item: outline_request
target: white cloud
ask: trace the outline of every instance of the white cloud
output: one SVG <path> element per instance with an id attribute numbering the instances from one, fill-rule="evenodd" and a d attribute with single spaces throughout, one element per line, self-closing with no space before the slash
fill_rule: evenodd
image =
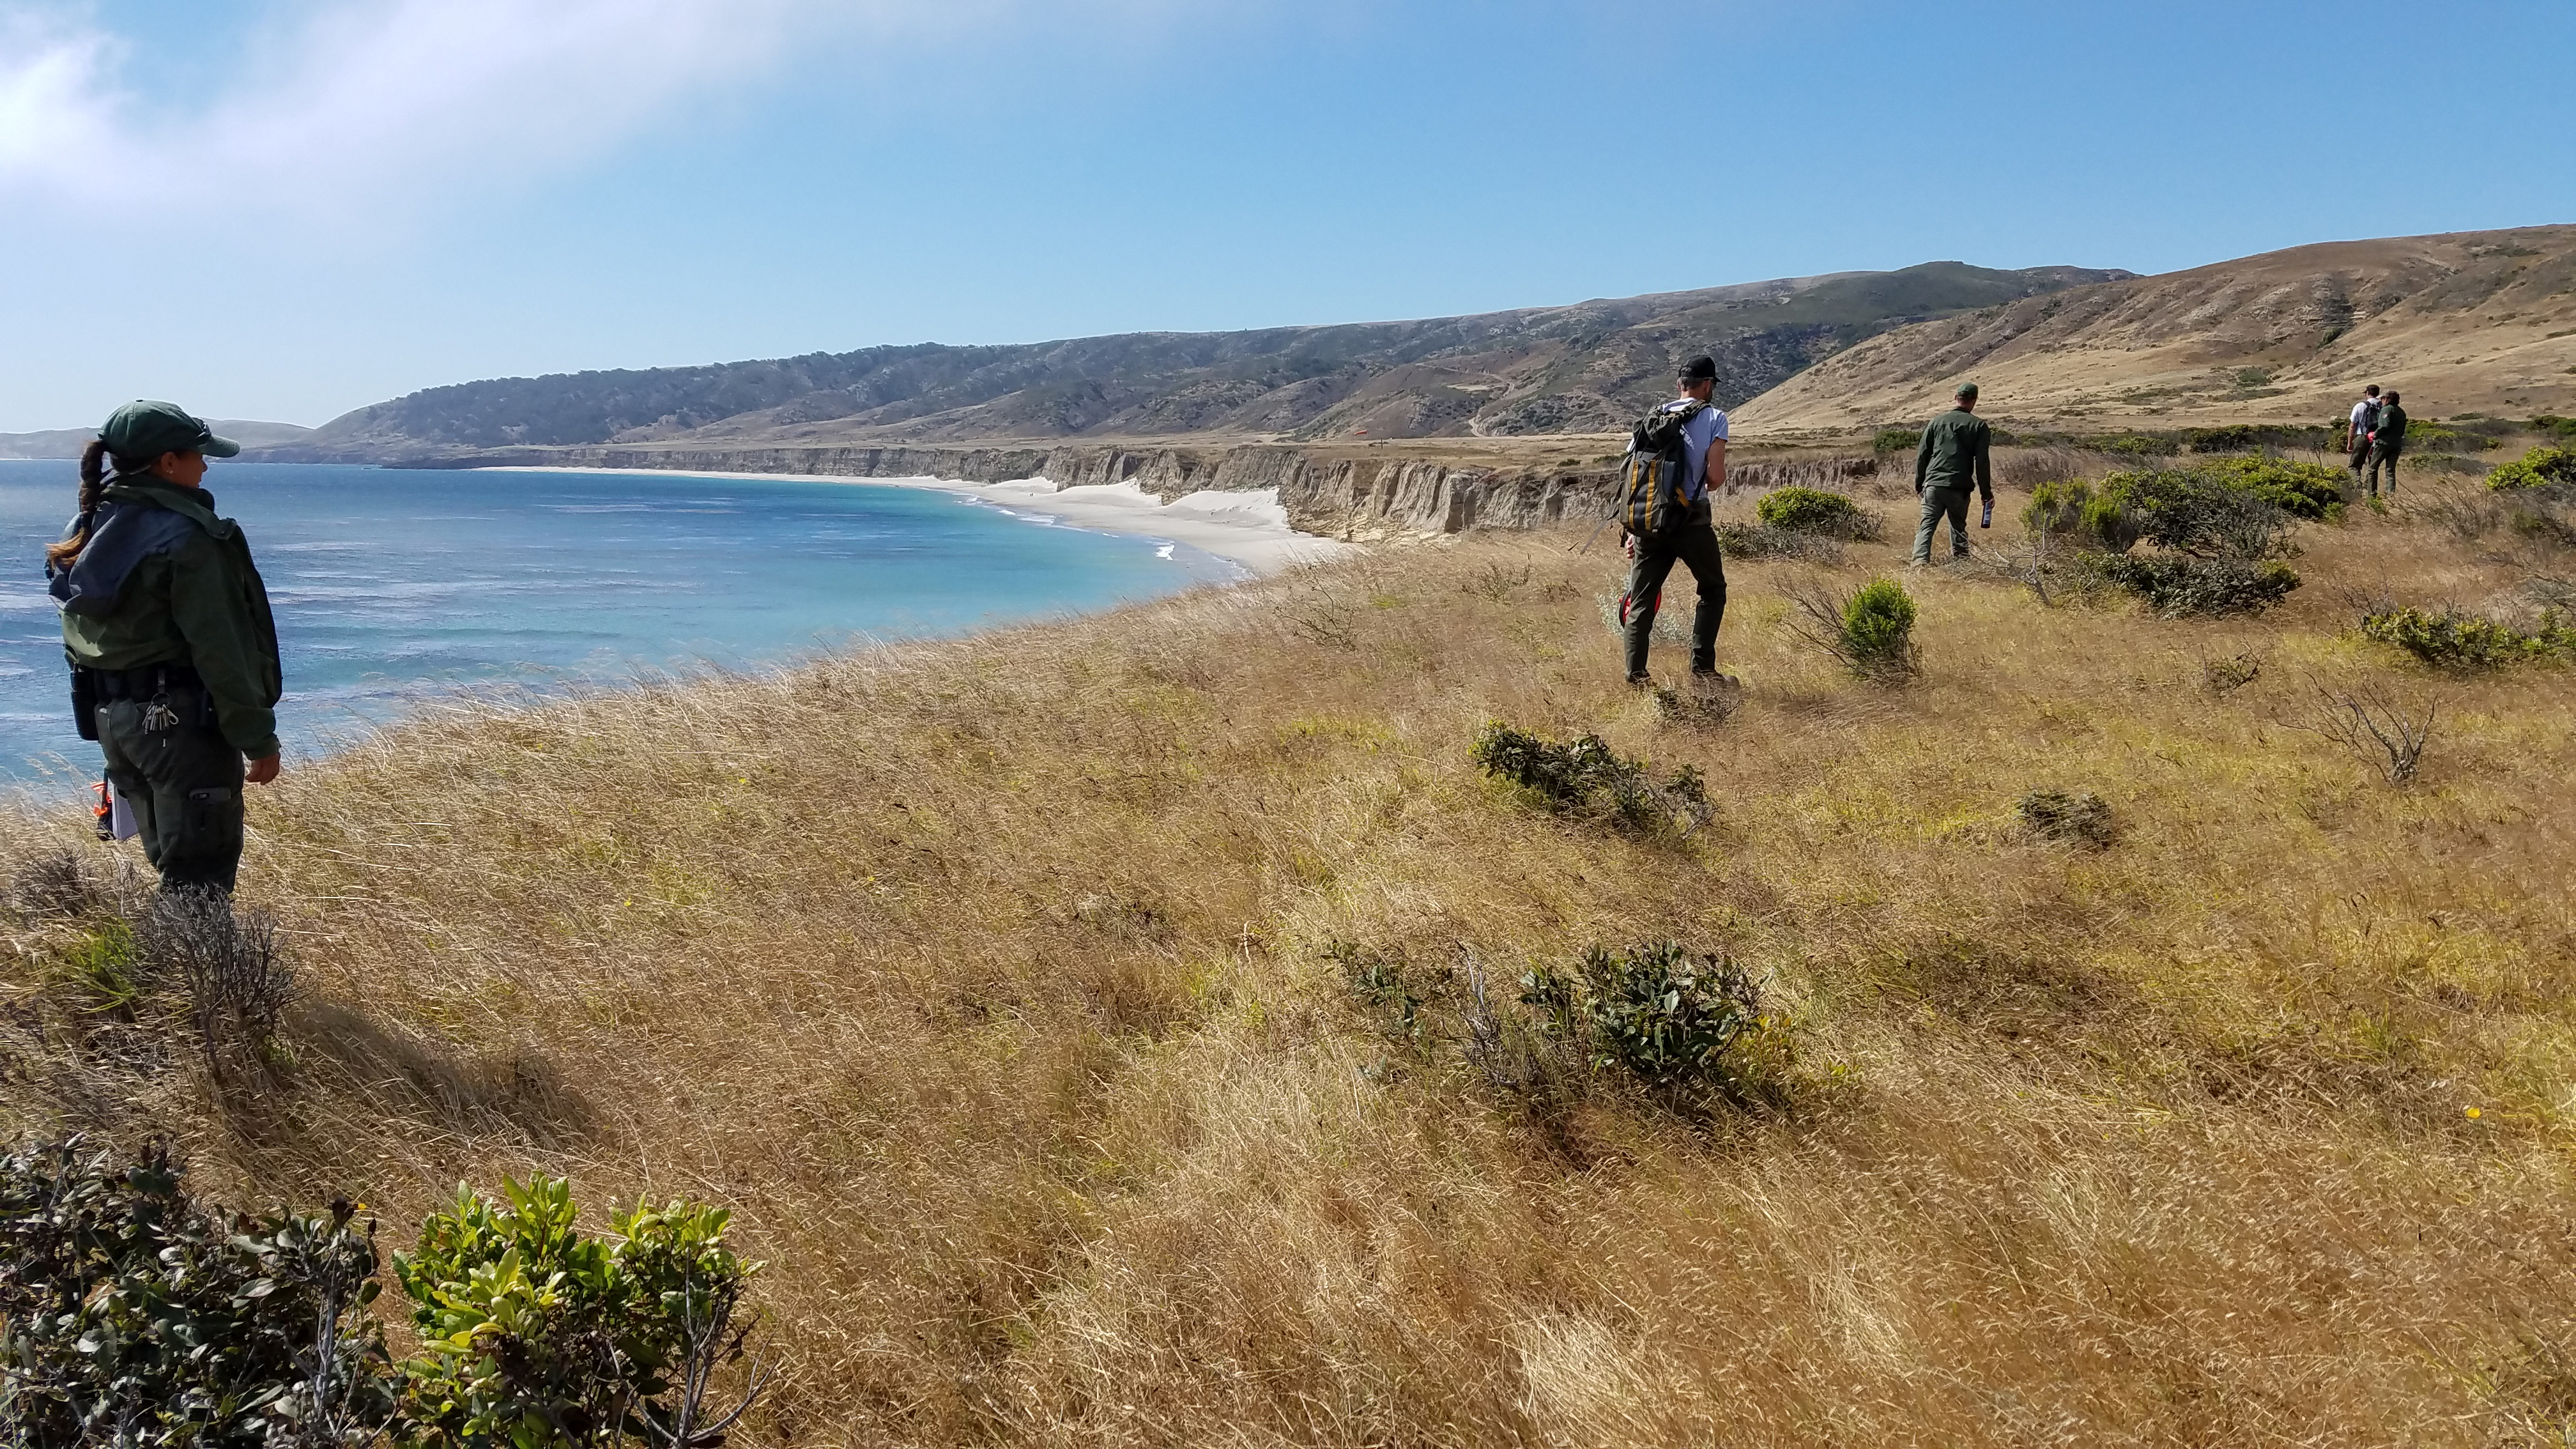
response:
<path id="1" fill-rule="evenodd" d="M 347 214 L 428 189 L 517 180 L 591 155 L 693 98 L 767 76 L 805 44 L 972 22 L 986 6 L 933 0 L 316 0 L 250 40 L 242 60 L 202 104 L 175 113 L 138 89 L 135 48 L 68 9 L 0 11 L 0 198 L 36 193 L 73 201 L 123 202 L 147 194 L 174 201 L 222 199 Z"/>

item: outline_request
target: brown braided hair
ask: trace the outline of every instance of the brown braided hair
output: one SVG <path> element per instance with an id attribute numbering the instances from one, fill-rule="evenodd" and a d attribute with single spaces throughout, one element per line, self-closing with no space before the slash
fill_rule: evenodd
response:
<path id="1" fill-rule="evenodd" d="M 104 442 L 94 439 L 86 445 L 79 462 L 78 524 L 72 536 L 47 548 L 47 561 L 56 569 L 67 569 L 78 558 L 90 536 L 90 520 L 101 501 L 107 476 L 108 450 Z M 132 471 L 124 458 L 117 458 L 116 472 Z"/>

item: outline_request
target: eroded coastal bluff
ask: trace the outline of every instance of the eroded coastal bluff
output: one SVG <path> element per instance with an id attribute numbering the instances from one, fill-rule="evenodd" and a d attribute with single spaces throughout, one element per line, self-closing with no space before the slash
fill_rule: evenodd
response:
<path id="1" fill-rule="evenodd" d="M 632 469 L 878 478 L 931 478 L 976 484 L 1043 478 L 1059 487 L 1129 483 L 1167 502 L 1199 491 L 1274 491 L 1292 526 L 1305 533 L 1331 535 L 1392 531 L 1459 533 L 1477 529 L 1522 530 L 1597 517 L 1607 505 L 1618 438 L 1549 439 L 1551 458 L 1533 458 L 1527 448 L 1488 451 L 1455 441 L 1354 450 L 1260 443 L 1207 446 L 1030 443 L 959 446 L 836 446 L 686 447 L 616 445 L 503 449 L 392 463 L 392 467 L 440 469 L 503 467 Z M 1795 484 L 1845 487 L 1876 474 L 1878 462 L 1867 455 L 1748 460 L 1735 468 L 1736 482 L 1760 489 Z"/>

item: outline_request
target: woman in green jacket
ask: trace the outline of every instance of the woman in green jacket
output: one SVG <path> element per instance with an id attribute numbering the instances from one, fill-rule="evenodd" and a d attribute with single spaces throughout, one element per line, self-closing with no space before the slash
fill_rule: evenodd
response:
<path id="1" fill-rule="evenodd" d="M 207 424 L 172 404 L 139 400 L 116 411 L 81 458 L 80 512 L 62 542 L 47 550 L 51 591 L 60 604 L 81 735 L 101 742 L 109 782 L 133 813 L 148 858 L 160 873 L 163 889 L 233 890 L 242 845 L 242 786 L 276 779 L 280 764 L 274 712 L 282 687 L 275 627 L 262 581 L 238 525 L 216 515 L 203 483 L 209 457 L 232 457 L 240 445 L 214 435 Z"/>

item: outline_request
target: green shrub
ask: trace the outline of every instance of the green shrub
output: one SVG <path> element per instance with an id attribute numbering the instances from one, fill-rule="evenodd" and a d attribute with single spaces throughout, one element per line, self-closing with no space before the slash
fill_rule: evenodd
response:
<path id="1" fill-rule="evenodd" d="M 1787 592 L 1804 617 L 1790 621 L 1792 630 L 1809 644 L 1835 657 L 1858 676 L 1884 683 L 1898 683 L 1915 673 L 1920 662 L 1910 634 L 1917 615 L 1916 603 L 1899 582 L 1881 575 L 1847 595 L 1839 595 L 1819 580 L 1791 586 Z"/>
<path id="2" fill-rule="evenodd" d="M 2554 614 L 2544 614 L 2538 630 L 2526 633 L 2488 618 L 2446 610 L 2436 613 L 2414 607 L 2374 611 L 2363 618 L 2360 628 L 2365 637 L 2401 648 L 2427 664 L 2456 668 L 2482 668 L 2517 662 L 2576 656 L 2576 628 L 2560 624 Z"/>
<path id="3" fill-rule="evenodd" d="M 2568 440 L 2576 444 L 2576 418 L 2547 415 L 2542 415 L 2531 419 L 2530 425 L 2534 430 Z"/>
<path id="4" fill-rule="evenodd" d="M 534 1449 L 616 1444 L 634 1435 L 659 1443 L 688 1442 L 723 1429 L 698 1404 L 707 1371 L 741 1351 L 731 1323 L 746 1283 L 760 1265 L 740 1260 L 724 1241 L 727 1210 L 676 1202 L 658 1210 L 645 1204 L 613 1218 L 608 1239 L 582 1235 L 567 1182 L 538 1175 L 525 1186 L 505 1180 L 501 1206 L 459 1188 L 455 1207 L 424 1222 L 417 1252 L 393 1255 L 394 1275 L 412 1301 L 424 1356 L 404 1364 L 403 1412 L 420 1437 L 456 1444 L 505 1444 Z"/>
<path id="5" fill-rule="evenodd" d="M 2347 478 L 2343 470 L 2321 465 L 2254 456 L 2219 459 L 2195 465 L 2191 471 L 2220 480 L 2252 494 L 2304 520 L 2323 521 L 2341 518 L 2344 506 L 2342 491 Z"/>
<path id="6" fill-rule="evenodd" d="M 1686 765 L 1659 782 L 1643 761 L 1622 757 L 1597 735 L 1587 734 L 1564 744 L 1551 742 L 1492 720 L 1481 729 L 1470 755 L 1488 775 L 1503 778 L 1531 794 L 1542 808 L 1558 813 L 1604 817 L 1630 830 L 1653 830 L 1680 822 L 1684 833 L 1705 821 L 1711 809 L 1697 769 Z"/>
<path id="7" fill-rule="evenodd" d="M 1694 956 L 1677 942 L 1663 942 L 1616 953 L 1595 945 L 1568 972 L 1537 965 L 1523 980 L 1520 1002 L 1536 1014 L 1542 1034 L 1573 1049 L 1595 1072 L 1618 1069 L 1653 1087 L 1711 1089 L 1740 1101 L 1768 1093 L 1775 1085 L 1786 1054 L 1785 1032 L 1762 1008 L 1762 984 L 1723 955 Z"/>
<path id="8" fill-rule="evenodd" d="M 0 1439 L 15 1445 L 114 1445 L 153 1449 L 222 1449 L 362 1442 L 391 1418 L 390 1366 L 379 1329 L 363 1310 L 377 1291 L 372 1233 L 353 1226 L 356 1207 L 341 1201 L 325 1216 L 235 1216 L 188 1196 L 182 1166 L 158 1143 L 129 1158 L 92 1150 L 76 1136 L 54 1143 L 21 1146 L 0 1159 L 0 1323 L 6 1323 L 7 1363 L 0 1389 Z"/>
<path id="9" fill-rule="evenodd" d="M 1919 447 L 1922 432 L 1921 428 L 1890 427 L 1879 430 L 1872 441 L 1873 453 L 1886 454 L 1916 451 Z"/>
<path id="10" fill-rule="evenodd" d="M 2104 507 L 2118 506 L 2140 539 L 2170 551 L 2206 558 L 2260 559 L 2285 552 L 2294 525 L 2291 514 L 2258 492 L 2238 485 L 2230 476 L 2196 469 L 2114 474 L 2100 488 Z"/>
<path id="11" fill-rule="evenodd" d="M 2125 506 L 2126 488 L 2116 481 L 2129 475 L 2114 475 L 2099 491 L 2083 478 L 2038 484 L 2022 516 L 2025 528 L 2073 540 L 2078 546 L 2125 552 L 2140 539 L 2142 524 Z"/>
<path id="12" fill-rule="evenodd" d="M 2539 447 L 2529 451 L 2520 459 L 2497 466 L 2487 476 L 2488 488 L 2499 491 L 2576 489 L 2576 447 Z"/>
<path id="13" fill-rule="evenodd" d="M 1757 504 L 1756 514 L 1763 525 L 1785 531 L 1838 539 L 1869 538 L 1875 531 L 1873 518 L 1861 510 L 1849 496 L 1825 490 L 1793 486 L 1776 489 L 1764 495 Z"/>
<path id="14" fill-rule="evenodd" d="M 2102 553 L 2083 556 L 2081 570 L 2139 597 L 2164 617 L 2211 616 L 2257 613 L 2276 604 L 2301 584 L 2298 573 L 2278 560 L 2256 561 L 2232 557 L 2202 557 L 2186 554 L 2123 555 Z"/>

